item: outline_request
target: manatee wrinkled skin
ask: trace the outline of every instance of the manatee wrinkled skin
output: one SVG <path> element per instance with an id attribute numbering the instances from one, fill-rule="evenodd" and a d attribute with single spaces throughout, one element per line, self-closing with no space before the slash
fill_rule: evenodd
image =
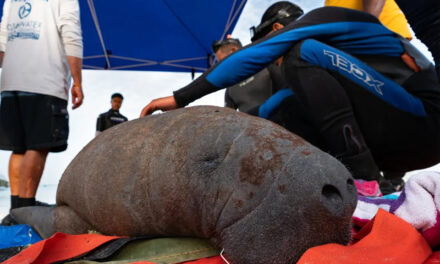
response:
<path id="1" fill-rule="evenodd" d="M 173 111 L 136 120 L 116 126 L 99 135 L 78 154 L 65 171 L 58 186 L 57 197 L 57 206 L 50 215 L 54 223 L 52 231 L 76 234 L 94 230 L 108 235 L 137 236 L 153 235 L 164 236 L 187 236 L 207 238 L 217 247 L 225 249 L 224 253 L 233 264 L 264 263 L 295 263 L 309 247 L 332 242 L 344 244 L 349 242 L 351 217 L 357 202 L 356 190 L 351 175 L 339 161 L 274 123 L 224 108 L 210 107 L 193 107 Z"/>

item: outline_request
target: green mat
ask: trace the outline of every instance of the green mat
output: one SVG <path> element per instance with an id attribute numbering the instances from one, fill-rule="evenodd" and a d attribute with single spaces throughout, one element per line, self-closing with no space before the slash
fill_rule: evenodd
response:
<path id="1" fill-rule="evenodd" d="M 67 263 L 76 264 L 89 264 L 96 263 L 119 264 L 124 264 L 139 261 L 147 261 L 162 264 L 167 264 L 178 263 L 187 261 L 196 260 L 201 258 L 210 257 L 218 255 L 220 251 L 212 246 L 207 240 L 194 238 L 157 238 L 159 239 L 142 240 L 138 240 L 130 242 L 113 255 L 112 257 L 104 262 L 100 261 L 100 262 L 80 260 Z"/>

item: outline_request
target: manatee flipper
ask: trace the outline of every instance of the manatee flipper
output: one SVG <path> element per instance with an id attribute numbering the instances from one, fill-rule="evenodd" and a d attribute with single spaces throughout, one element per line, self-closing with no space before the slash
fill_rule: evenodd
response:
<path id="1" fill-rule="evenodd" d="M 29 207 L 23 207 L 11 210 L 11 216 L 14 220 L 20 224 L 26 224 L 30 226 L 44 239 L 48 238 L 55 233 L 54 218 L 54 213 L 55 208 L 51 207 L 41 206 L 33 206 Z"/>
<path id="2" fill-rule="evenodd" d="M 55 209 L 54 215 L 56 218 L 54 225 L 55 229 L 55 232 L 63 232 L 69 234 L 75 234 L 88 233 L 88 231 L 97 230 L 95 228 L 78 216 L 78 214 L 68 206 L 63 205 L 61 206 L 57 206 Z"/>
<path id="3" fill-rule="evenodd" d="M 24 207 L 15 209 L 11 211 L 12 218 L 20 224 L 26 224 L 30 226 L 44 239 L 51 237 L 56 232 L 61 231 L 68 234 L 86 233 L 90 230 L 95 230 L 92 226 L 80 218 L 72 209 L 67 206 L 50 207 L 40 206 L 34 206 L 30 207 Z"/>

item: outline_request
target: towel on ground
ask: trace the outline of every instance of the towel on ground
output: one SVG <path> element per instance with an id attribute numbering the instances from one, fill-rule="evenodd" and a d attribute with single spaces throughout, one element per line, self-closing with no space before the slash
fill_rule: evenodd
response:
<path id="1" fill-rule="evenodd" d="M 433 248 L 440 245 L 440 173 L 432 171 L 423 171 L 411 177 L 406 184 L 399 196 L 395 195 L 385 196 L 381 198 L 377 198 L 358 196 L 358 203 L 353 216 L 353 223 L 357 226 L 362 226 L 375 216 L 379 208 L 389 212 L 401 218 L 409 223 L 419 231 L 429 244 Z"/>

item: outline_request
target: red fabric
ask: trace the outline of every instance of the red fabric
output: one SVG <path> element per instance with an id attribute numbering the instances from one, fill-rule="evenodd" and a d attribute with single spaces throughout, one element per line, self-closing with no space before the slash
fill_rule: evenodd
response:
<path id="1" fill-rule="evenodd" d="M 13 257 L 3 262 L 2 264 L 18 264 L 16 263 L 25 264 L 44 264 L 66 260 L 79 256 L 88 252 L 109 241 L 119 238 L 114 236 L 105 236 L 96 234 L 71 235 L 60 233 L 56 233 L 50 238 L 39 242 L 27 248 Z"/>
<path id="2" fill-rule="evenodd" d="M 440 251 L 436 251 L 438 252 L 433 253 L 430 257 L 424 264 L 440 264 Z"/>
<path id="3" fill-rule="evenodd" d="M 380 209 L 375 218 L 362 228 L 362 229 L 354 238 L 357 242 L 349 246 L 345 246 L 337 244 L 328 244 L 308 249 L 298 262 L 300 264 L 312 264 L 316 263 L 337 264 L 351 263 L 366 264 L 394 263 L 405 264 L 424 263 L 432 253 L 431 249 L 419 232 L 408 223 L 401 219 L 381 209 Z"/>
<path id="4" fill-rule="evenodd" d="M 359 180 L 355 180 L 355 185 L 357 189 L 357 192 L 359 195 L 371 197 L 378 197 L 382 196 L 382 194 L 380 190 L 379 185 L 377 181 L 371 181 Z"/>

